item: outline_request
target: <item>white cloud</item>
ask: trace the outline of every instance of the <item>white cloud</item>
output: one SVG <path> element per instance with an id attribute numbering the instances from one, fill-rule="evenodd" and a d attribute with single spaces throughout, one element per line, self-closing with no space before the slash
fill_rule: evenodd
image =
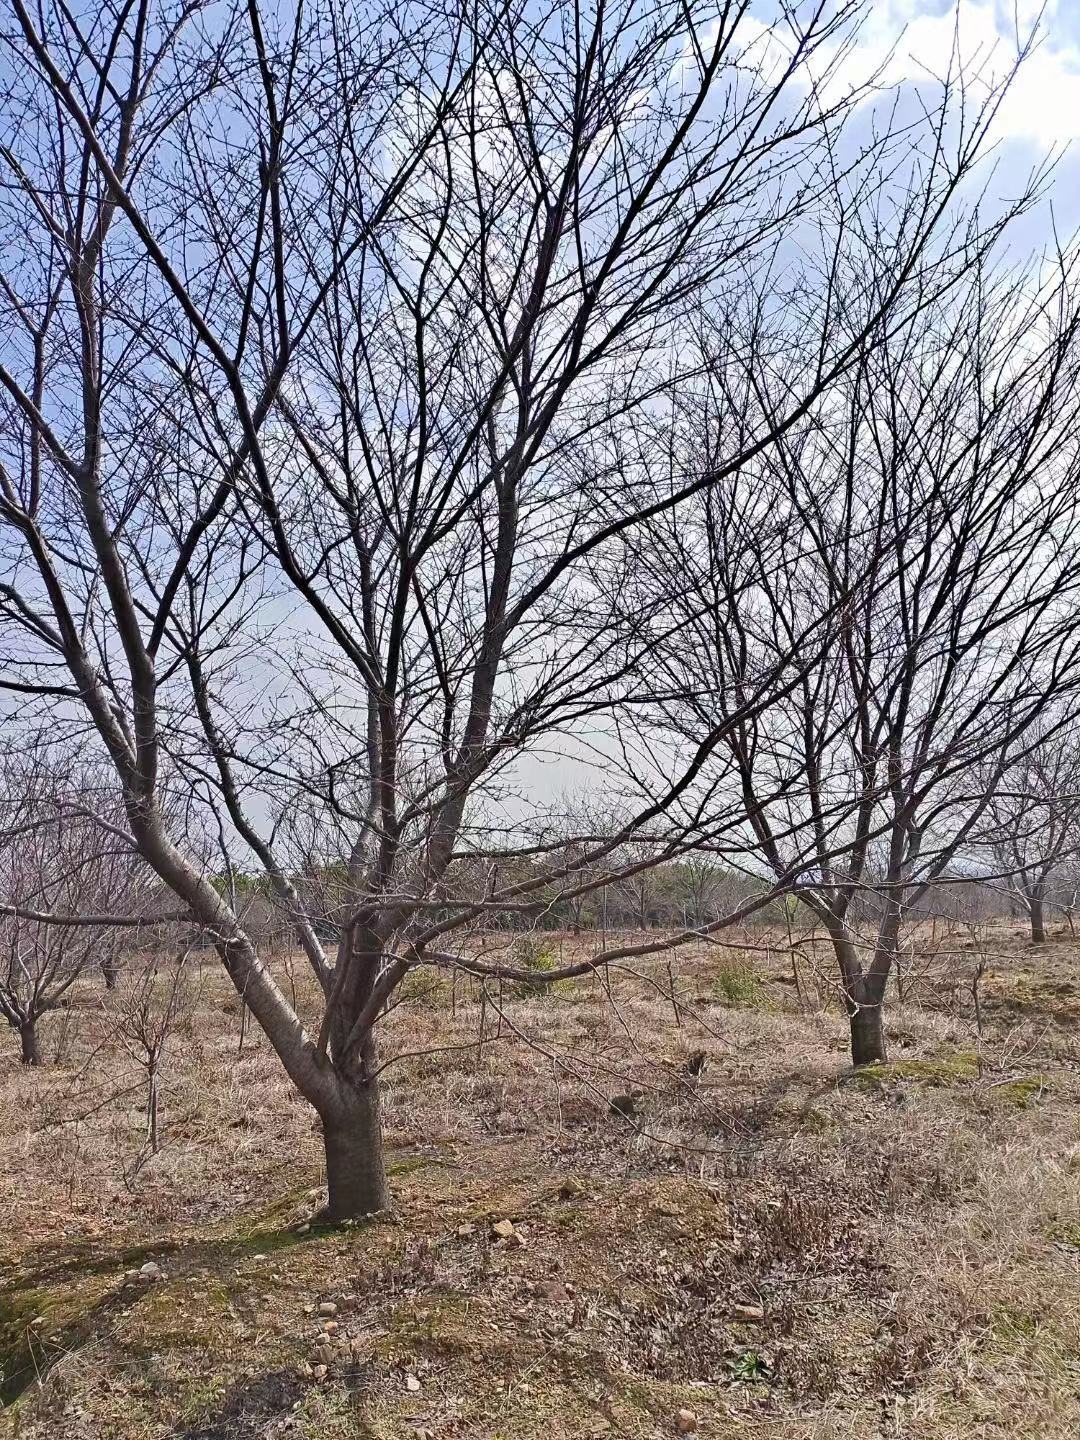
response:
<path id="1" fill-rule="evenodd" d="M 1041 41 L 1022 64 L 996 119 L 996 134 L 1002 138 L 1026 140 L 1046 149 L 1080 137 L 1080 36 L 1069 20 L 1077 0 L 1015 0 L 961 0 L 954 6 L 926 0 L 875 0 L 857 45 L 842 65 L 842 80 L 852 84 L 883 66 L 882 79 L 887 86 L 905 82 L 924 85 L 955 70 L 957 54 L 969 74 L 978 74 L 983 84 L 1002 78 L 1014 63 L 1019 49 L 1038 22 Z"/>

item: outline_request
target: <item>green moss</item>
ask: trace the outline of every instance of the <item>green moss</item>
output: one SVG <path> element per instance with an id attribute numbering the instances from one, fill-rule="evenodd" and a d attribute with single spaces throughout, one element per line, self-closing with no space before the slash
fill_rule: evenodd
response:
<path id="1" fill-rule="evenodd" d="M 999 1105 L 1024 1109 L 1028 1108 L 1039 1099 L 1043 1092 L 1049 1089 L 1049 1082 L 1046 1076 L 1037 1074 L 1003 1084 L 994 1086 L 987 1092 L 989 1098 Z"/>
<path id="2" fill-rule="evenodd" d="M 405 1354 L 448 1354 L 491 1349 L 491 1342 L 481 1338 L 481 1327 L 477 1324 L 479 1307 L 472 1297 L 445 1294 L 433 1299 L 427 1295 L 422 1302 L 399 1305 L 389 1316 L 385 1335 L 377 1346 L 389 1361 Z"/>
<path id="3" fill-rule="evenodd" d="M 0 1297 L 0 1404 L 7 1404 L 15 1399 L 35 1373 L 35 1357 L 38 1346 L 36 1336 L 48 1328 L 49 1296 L 40 1289 L 6 1290 Z M 45 1316 L 45 1325 L 34 1325 L 38 1316 Z"/>
<path id="4" fill-rule="evenodd" d="M 909 1059 L 896 1062 L 875 1064 L 859 1067 L 850 1075 L 852 1080 L 874 1087 L 879 1087 L 900 1081 L 909 1081 L 934 1087 L 951 1085 L 978 1078 L 980 1073 L 978 1056 L 967 1052 L 943 1057 L 923 1059 Z"/>
<path id="5" fill-rule="evenodd" d="M 110 1287 L 93 1271 L 82 1277 L 61 1276 L 56 1287 L 42 1284 L 39 1277 L 17 1279 L 0 1292 L 0 1406 L 11 1404 L 31 1381 L 40 1376 L 56 1358 L 77 1348 L 92 1330 L 98 1311 L 110 1297 Z"/>

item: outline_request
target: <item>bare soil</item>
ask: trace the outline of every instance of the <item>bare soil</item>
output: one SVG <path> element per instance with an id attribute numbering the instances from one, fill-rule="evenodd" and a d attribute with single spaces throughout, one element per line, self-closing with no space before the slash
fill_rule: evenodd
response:
<path id="1" fill-rule="evenodd" d="M 116 1039 L 117 997 L 86 976 L 68 1008 L 42 1027 L 47 1068 L 24 1070 L 10 1036 L 0 1059 L 0 1435 L 46 1440 L 262 1440 L 278 1436 L 383 1440 L 673 1436 L 680 1422 L 703 1436 L 811 1440 L 827 1437 L 1072 1437 L 1080 1433 L 1080 949 L 1066 933 L 1035 949 L 1013 925 L 919 935 L 889 1008 L 890 1064 L 854 1076 L 822 946 L 759 929 L 746 952 L 715 945 L 626 971 L 528 996 L 420 974 L 385 1024 L 385 1106 L 395 1210 L 365 1225 L 332 1229 L 311 1222 L 321 1206 L 321 1145 L 315 1122 L 210 958 L 201 968 L 192 1010 L 165 1056 L 161 1153 L 147 1156 L 142 1073 Z M 298 960 L 280 968 L 304 1006 L 315 1000 Z M 685 1069 L 695 1051 L 708 1056 L 700 1078 Z M 545 936 L 567 958 L 579 941 Z M 124 1279 L 147 1263 L 161 1278 Z"/>

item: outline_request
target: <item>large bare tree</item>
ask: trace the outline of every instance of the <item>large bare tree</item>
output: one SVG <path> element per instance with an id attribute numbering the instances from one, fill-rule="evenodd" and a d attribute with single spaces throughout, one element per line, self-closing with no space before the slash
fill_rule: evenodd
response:
<path id="1" fill-rule="evenodd" d="M 794 427 L 867 348 L 953 280 L 962 249 L 981 240 L 972 221 L 954 244 L 957 200 L 981 151 L 999 96 L 975 103 L 954 73 L 914 120 L 841 83 L 861 12 L 849 3 L 784 7 L 768 29 L 739 4 L 636 0 L 596 5 L 321 3 L 305 8 L 115 0 L 96 6 L 12 1 L 2 41 L 11 85 L 0 122 L 4 431 L 0 488 L 5 687 L 105 750 L 138 851 L 203 931 L 324 1130 L 331 1215 L 357 1215 L 385 1205 L 375 1025 L 397 983 L 420 963 L 484 968 L 466 942 L 475 920 L 608 880 L 637 836 L 655 863 L 681 846 L 653 836 L 734 721 L 722 717 L 671 774 L 666 791 L 599 835 L 577 835 L 514 802 L 515 759 L 633 700 L 641 657 L 612 642 L 619 616 L 595 576 L 617 562 L 619 536 L 739 472 Z M 678 392 L 701 372 L 700 313 L 716 316 L 709 360 L 769 368 L 791 331 L 773 317 L 800 314 L 800 370 L 780 405 L 734 424 L 706 462 L 660 473 Z M 288 1001 L 239 908 L 202 859 L 216 834 L 222 867 L 257 864 L 319 982 L 325 1013 L 308 1024 Z M 315 857 L 328 913 L 314 915 L 296 878 Z M 788 679 L 783 663 L 744 698 L 748 718 Z M 875 119 L 850 137 L 844 122 L 864 100 Z M 743 302 L 749 282 L 772 313 Z"/>
<path id="2" fill-rule="evenodd" d="M 707 821 L 719 805 L 745 813 L 743 853 L 734 826 L 721 839 L 729 861 L 785 884 L 807 904 L 833 941 L 855 1065 L 886 1059 L 882 1009 L 907 915 L 930 886 L 971 865 L 1007 774 L 1036 763 L 1045 715 L 1072 697 L 1080 677 L 1080 631 L 1075 620 L 1080 568 L 1080 301 L 1072 259 L 1063 258 L 1043 276 L 975 266 L 965 283 L 867 351 L 803 426 L 780 437 L 752 472 L 710 490 L 700 506 L 655 525 L 641 579 L 629 593 L 634 615 L 651 612 L 658 635 L 653 690 L 665 726 L 693 745 L 724 716 L 730 721 L 702 808 Z M 763 712 L 740 715 L 745 689 L 795 655 L 809 615 L 834 615 L 838 621 L 805 637 L 813 661 L 793 668 L 794 684 Z M 718 372 L 702 399 L 697 440 L 708 448 L 732 406 L 729 376 Z M 773 393 L 760 384 L 756 400 L 773 414 Z"/>

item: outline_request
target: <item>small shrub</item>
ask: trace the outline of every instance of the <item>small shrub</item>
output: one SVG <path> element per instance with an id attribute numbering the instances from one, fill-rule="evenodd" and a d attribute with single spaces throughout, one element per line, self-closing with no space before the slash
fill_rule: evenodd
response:
<path id="1" fill-rule="evenodd" d="M 429 967 L 421 966 L 408 970 L 398 987 L 393 997 L 393 1004 L 402 1003 L 422 1007 L 438 1007 L 446 1000 L 451 988 L 450 982 Z"/>
<path id="2" fill-rule="evenodd" d="M 751 970 L 739 964 L 735 963 L 727 965 L 717 973 L 713 980 L 712 987 L 713 997 L 721 1003 L 732 1008 L 742 1009 L 759 1007 L 762 1003 L 761 987 L 757 977 Z"/>
<path id="3" fill-rule="evenodd" d="M 554 987 L 553 983 L 543 979 L 544 974 L 557 968 L 557 956 L 551 944 L 538 935 L 530 933 L 519 937 L 513 942 L 510 964 L 534 972 L 537 978 L 521 980 L 512 985 L 512 993 L 519 998 L 531 998 L 550 993 Z"/>

